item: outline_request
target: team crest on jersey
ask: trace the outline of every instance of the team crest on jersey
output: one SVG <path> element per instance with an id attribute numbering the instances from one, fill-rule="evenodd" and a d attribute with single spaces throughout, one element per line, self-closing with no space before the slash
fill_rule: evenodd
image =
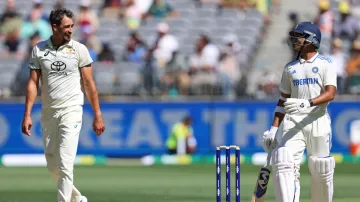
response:
<path id="1" fill-rule="evenodd" d="M 65 53 L 69 55 L 71 55 L 75 54 L 75 50 L 71 47 L 69 47 L 65 49 Z"/>
<path id="2" fill-rule="evenodd" d="M 313 67 L 312 70 L 313 73 L 317 73 L 318 71 L 318 67 Z"/>

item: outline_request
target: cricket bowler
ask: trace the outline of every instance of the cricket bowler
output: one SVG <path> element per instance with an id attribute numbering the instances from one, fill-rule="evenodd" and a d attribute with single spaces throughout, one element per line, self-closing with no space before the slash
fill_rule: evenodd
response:
<path id="1" fill-rule="evenodd" d="M 302 22 L 296 26 L 296 28 L 289 32 L 289 45 L 299 53 L 298 57 L 286 65 L 282 75 L 280 87 L 281 95 L 276 107 L 273 123 L 271 129 L 265 132 L 263 138 L 264 147 L 265 151 L 269 151 L 273 141 L 277 141 L 273 145 L 277 145 L 272 153 L 272 170 L 276 202 L 299 202 L 300 192 L 300 161 L 306 148 L 308 159 L 308 165 L 311 175 L 311 196 L 313 202 L 331 202 L 333 197 L 333 178 L 335 166 L 335 162 L 334 158 L 330 156 L 331 142 L 331 121 L 328 114 L 327 107 L 330 101 L 335 98 L 337 85 L 335 69 L 330 59 L 319 54 L 317 50 L 319 49 L 321 40 L 321 33 L 317 25 L 310 22 Z"/>
<path id="2" fill-rule="evenodd" d="M 32 124 L 31 113 L 34 102 L 36 98 L 40 79 L 41 79 L 42 114 L 41 121 L 44 150 L 48 169 L 57 183 L 58 189 L 57 194 L 58 202 L 87 202 L 87 198 L 80 193 L 73 184 L 74 180 L 74 162 L 76 154 L 82 122 L 84 95 L 84 90 L 94 112 L 93 129 L 98 137 L 104 132 L 105 128 L 99 104 L 98 95 L 92 73 L 92 60 L 87 49 L 83 44 L 71 39 L 74 24 L 72 11 L 62 8 L 51 11 L 49 18 L 53 33 L 48 40 L 40 42 L 33 48 L 29 66 L 30 70 L 30 76 L 27 84 L 25 109 L 22 127 L 22 132 L 30 137 L 30 131 Z"/>

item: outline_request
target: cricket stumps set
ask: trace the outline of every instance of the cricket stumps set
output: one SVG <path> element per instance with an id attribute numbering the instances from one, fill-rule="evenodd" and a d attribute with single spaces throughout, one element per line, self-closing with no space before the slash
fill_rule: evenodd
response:
<path id="1" fill-rule="evenodd" d="M 235 195 L 236 195 L 235 199 L 236 202 L 240 202 L 240 147 L 238 146 L 233 145 L 229 146 L 220 146 L 216 148 L 216 200 L 217 202 L 221 202 L 221 153 L 222 149 L 226 149 L 226 202 L 231 202 L 231 173 L 230 171 L 231 165 L 230 161 L 231 149 L 235 149 L 235 181 L 236 189 L 235 187 L 236 192 Z"/>

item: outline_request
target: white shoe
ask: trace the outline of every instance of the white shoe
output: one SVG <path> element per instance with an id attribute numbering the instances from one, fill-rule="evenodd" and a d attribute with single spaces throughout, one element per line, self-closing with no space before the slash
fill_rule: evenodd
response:
<path id="1" fill-rule="evenodd" d="M 84 196 L 83 197 L 82 195 L 81 200 L 80 202 L 88 202 L 87 198 Z"/>

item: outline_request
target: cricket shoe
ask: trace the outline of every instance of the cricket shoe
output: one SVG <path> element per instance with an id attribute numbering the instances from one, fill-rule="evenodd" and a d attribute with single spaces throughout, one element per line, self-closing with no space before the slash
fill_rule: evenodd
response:
<path id="1" fill-rule="evenodd" d="M 82 195 L 81 200 L 80 202 L 88 202 L 87 198 L 84 196 L 83 197 Z"/>

